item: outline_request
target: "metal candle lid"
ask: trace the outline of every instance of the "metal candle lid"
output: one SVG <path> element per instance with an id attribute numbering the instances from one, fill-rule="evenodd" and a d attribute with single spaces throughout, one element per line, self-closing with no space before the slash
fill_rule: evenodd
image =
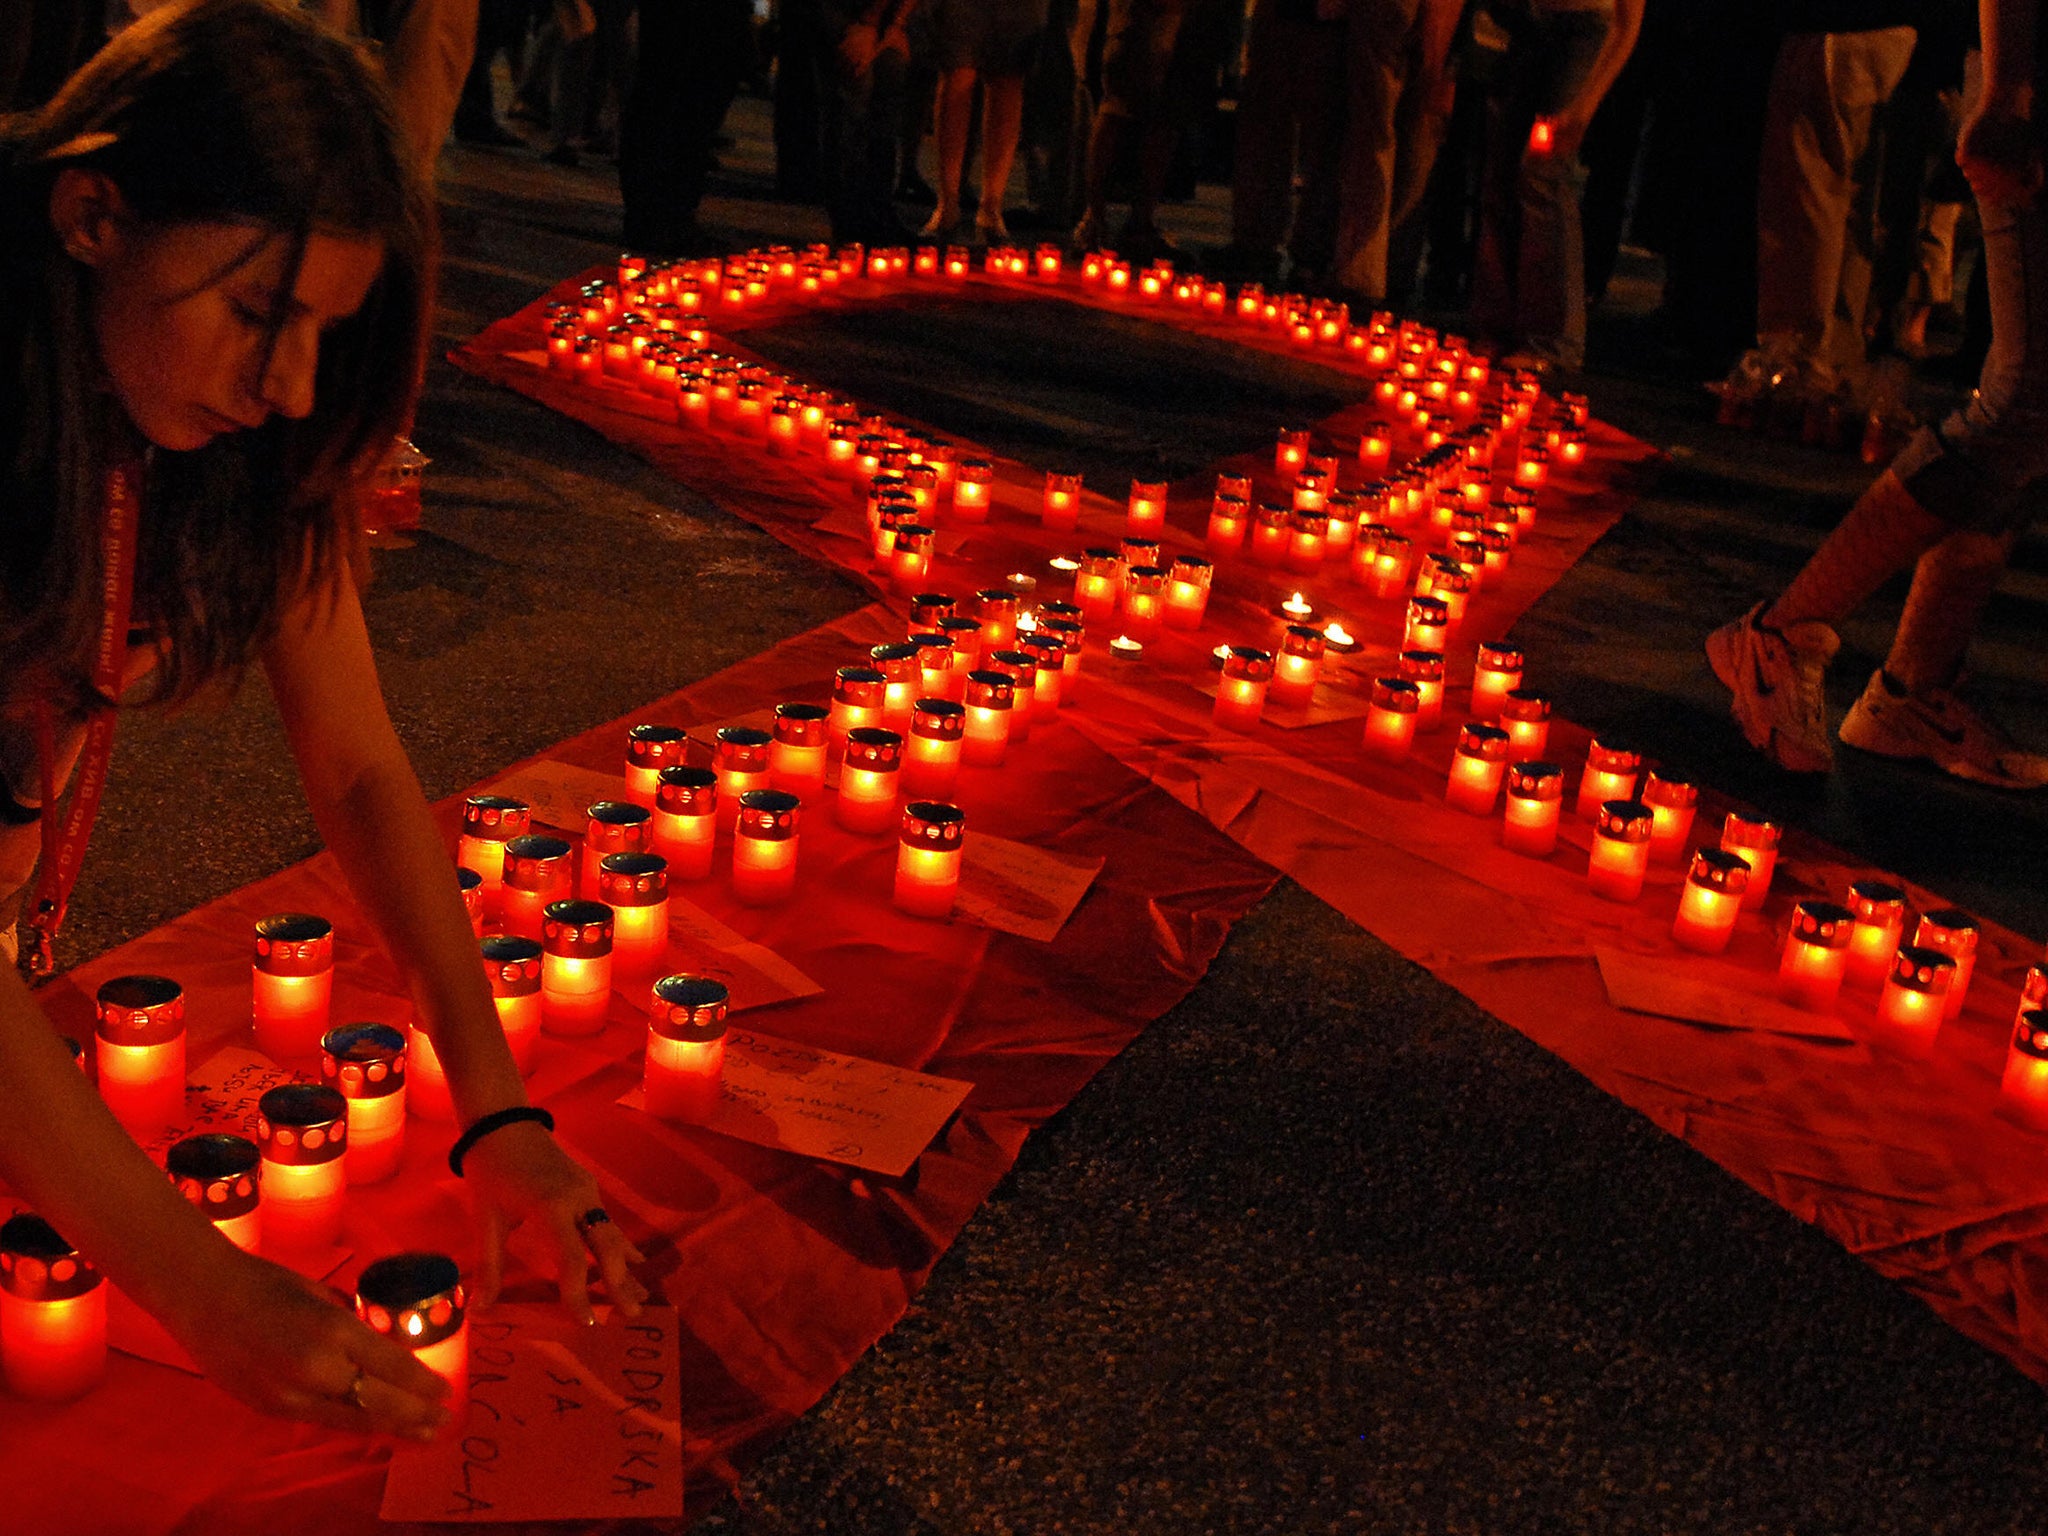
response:
<path id="1" fill-rule="evenodd" d="M 773 718 L 773 738 L 775 742 L 790 746 L 815 747 L 825 745 L 829 710 L 823 706 L 803 703 L 784 703 L 776 706 Z"/>
<path id="2" fill-rule="evenodd" d="M 1797 902 L 1794 908 L 1790 932 L 1802 942 L 1828 949 L 1841 949 L 1848 947 L 1854 924 L 1854 914 L 1846 907 L 1826 901 L 1809 899 Z"/>
<path id="3" fill-rule="evenodd" d="M 254 1143 L 236 1134 L 213 1133 L 191 1135 L 170 1146 L 166 1155 L 166 1172 L 181 1195 L 216 1222 L 238 1218 L 257 1208 L 260 1197 L 261 1153 Z"/>
<path id="4" fill-rule="evenodd" d="M 538 993 L 541 982 L 543 948 L 538 941 L 519 936 L 499 935 L 481 939 L 480 950 L 486 974 L 494 998 L 519 997 Z"/>
<path id="5" fill-rule="evenodd" d="M 260 1098 L 257 1138 L 264 1159 L 286 1165 L 315 1165 L 334 1161 L 345 1152 L 347 1105 L 343 1095 L 331 1087 L 309 1084 L 287 1084 L 267 1090 Z"/>
<path id="6" fill-rule="evenodd" d="M 406 1037 L 400 1030 L 382 1023 L 358 1023 L 330 1029 L 321 1039 L 321 1065 L 323 1077 L 350 1100 L 381 1098 L 395 1093 L 404 1087 L 406 1060 Z"/>
<path id="7" fill-rule="evenodd" d="M 1763 818 L 1750 818 L 1738 812 L 1730 811 L 1724 824 L 1723 845 L 1756 850 L 1776 849 L 1780 844 L 1783 831 L 1779 825 Z M 1903 892 L 1899 892 L 1899 899 L 1903 902 Z"/>
<path id="8" fill-rule="evenodd" d="M 875 772 L 892 772 L 900 767 L 904 740 L 898 732 L 880 728 L 862 727 L 849 730 L 843 761 L 845 767 Z"/>
<path id="9" fill-rule="evenodd" d="M 1441 682 L 1444 676 L 1445 660 L 1441 652 L 1426 650 L 1408 650 L 1400 653 L 1399 662 L 1402 676 L 1414 682 Z"/>
<path id="10" fill-rule="evenodd" d="M 1588 763 L 1595 771 L 1610 774 L 1632 774 L 1639 770 L 1641 763 L 1640 753 L 1633 749 L 1595 739 L 1588 748 Z"/>
<path id="11" fill-rule="evenodd" d="M 1017 611 L 1018 598 L 1015 592 L 1007 588 L 979 589 L 975 594 L 977 606 L 977 616 L 983 621 L 1013 619 Z"/>
<path id="12" fill-rule="evenodd" d="M 1062 638 L 1056 635 L 1034 633 L 1020 639 L 1018 649 L 1030 657 L 1037 670 L 1057 670 L 1063 665 L 1066 646 Z"/>
<path id="13" fill-rule="evenodd" d="M 543 910 L 543 947 L 546 954 L 560 958 L 595 958 L 610 954 L 613 949 L 613 910 L 603 902 L 569 899 L 548 903 Z"/>
<path id="14" fill-rule="evenodd" d="M 601 852 L 636 851 L 646 848 L 651 832 L 651 810 L 637 804 L 614 801 L 599 801 L 588 807 L 585 837 L 586 849 L 595 849 Z"/>
<path id="15" fill-rule="evenodd" d="M 965 642 L 977 639 L 982 629 L 981 621 L 961 614 L 942 618 L 936 621 L 935 629 L 953 639 L 956 650 L 962 649 Z"/>
<path id="16" fill-rule="evenodd" d="M 908 846 L 936 851 L 948 851 L 960 848 L 964 840 L 965 813 L 958 807 L 947 803 L 919 801 L 905 804 L 900 823 L 900 841 Z"/>
<path id="17" fill-rule="evenodd" d="M 950 700 L 928 698 L 916 700 L 911 725 L 911 735 L 938 740 L 958 740 L 963 737 L 965 724 L 965 706 Z"/>
<path id="18" fill-rule="evenodd" d="M 1975 954 L 1980 936 L 1979 926 L 1973 917 L 1957 909 L 1943 909 L 1925 913 L 1917 924 L 1915 943 L 1960 958 Z"/>
<path id="19" fill-rule="evenodd" d="M 1482 723 L 1468 723 L 1461 727 L 1456 750 L 1458 755 L 1487 762 L 1505 762 L 1510 748 L 1510 738 L 1506 732 L 1495 726 Z"/>
<path id="20" fill-rule="evenodd" d="M 2016 1021 L 2011 1048 L 2034 1059 L 2048 1059 L 2048 1010 L 2032 1009 L 2022 1011 Z"/>
<path id="21" fill-rule="evenodd" d="M 940 593 L 918 593 L 910 600 L 910 620 L 914 628 L 930 627 L 942 619 L 953 615 L 956 610 L 956 600 L 953 595 Z"/>
<path id="22" fill-rule="evenodd" d="M 1417 714 L 1420 708 L 1420 694 L 1415 682 L 1404 678 L 1381 677 L 1375 680 L 1371 696 L 1371 707 L 1376 710 L 1402 714 Z"/>
<path id="23" fill-rule="evenodd" d="M 1955 971 L 1955 961 L 1951 956 L 1927 947 L 1908 945 L 1900 948 L 1893 958 L 1892 979 L 1905 989 L 1928 994 L 1945 993 L 1951 985 Z"/>
<path id="24" fill-rule="evenodd" d="M 461 829 L 463 835 L 487 841 L 501 841 L 526 833 L 530 828 L 531 810 L 527 803 L 512 797 L 492 794 L 471 795 L 465 802 L 462 810 Z"/>
<path id="25" fill-rule="evenodd" d="M 467 1297 L 454 1259 L 435 1253 L 413 1252 L 386 1256 L 365 1266 L 357 1279 L 354 1301 L 356 1316 L 370 1328 L 415 1351 L 453 1337 L 464 1325 Z"/>
<path id="26" fill-rule="evenodd" d="M 1560 765 L 1543 761 L 1531 761 L 1510 765 L 1506 775 L 1506 792 L 1510 797 L 1540 801 L 1561 799 L 1563 787 L 1563 771 Z"/>
<path id="27" fill-rule="evenodd" d="M 632 727 L 628 732 L 627 758 L 630 765 L 638 768 L 656 770 L 682 761 L 687 747 L 687 733 L 679 727 L 656 724 L 643 724 Z"/>
<path id="28" fill-rule="evenodd" d="M 774 790 L 755 790 L 739 796 L 737 830 L 740 834 L 759 840 L 783 841 L 796 837 L 801 803 L 796 795 Z"/>
<path id="29" fill-rule="evenodd" d="M 1281 652 L 1286 655 L 1311 659 L 1319 658 L 1324 655 L 1327 647 L 1327 637 L 1322 629 L 1309 625 L 1291 625 L 1286 628 L 1282 639 Z"/>
<path id="30" fill-rule="evenodd" d="M 836 701 L 854 706 L 878 707 L 884 702 L 887 679 L 881 671 L 865 666 L 846 666 L 838 669 L 835 678 L 833 696 Z M 942 625 L 953 621 L 941 621 Z"/>
<path id="31" fill-rule="evenodd" d="M 650 1031 L 666 1039 L 691 1043 L 708 1043 L 724 1036 L 729 1002 L 728 987 L 715 979 L 678 973 L 660 979 L 654 984 L 649 1015 Z"/>
<path id="32" fill-rule="evenodd" d="M 1500 642 L 1486 642 L 1480 644 L 1477 651 L 1476 663 L 1479 669 L 1497 672 L 1519 672 L 1524 668 L 1525 662 L 1524 654 L 1519 648 Z"/>
<path id="33" fill-rule="evenodd" d="M 151 975 L 134 975 L 113 978 L 101 985 L 97 993 L 97 1035 L 109 1044 L 128 1046 L 149 1046 L 163 1044 L 181 1036 L 185 1028 L 185 1003 L 182 988 L 172 979 Z"/>
<path id="34" fill-rule="evenodd" d="M 661 770 L 658 776 L 656 796 L 658 810 L 677 815 L 709 815 L 715 807 L 717 778 L 714 770 L 684 766 L 674 766 Z"/>
<path id="35" fill-rule="evenodd" d="M 920 648 L 909 641 L 875 646 L 870 649 L 870 659 L 888 681 L 900 682 L 908 679 L 911 674 L 918 669 Z"/>
<path id="36" fill-rule="evenodd" d="M 668 895 L 668 861 L 658 855 L 642 851 L 625 851 L 607 855 L 600 861 L 597 882 L 600 902 L 615 908 L 656 906 L 665 901 Z"/>
<path id="37" fill-rule="evenodd" d="M 1881 922 L 1897 916 L 1902 919 L 1906 901 L 1906 892 L 1900 887 L 1882 881 L 1861 881 L 1850 884 L 1848 904 L 1858 922 Z"/>
<path id="38" fill-rule="evenodd" d="M 506 842 L 503 872 L 503 884 L 514 889 L 540 891 L 567 874 L 563 863 L 572 853 L 571 843 L 558 837 L 542 834 L 526 834 Z"/>
<path id="39" fill-rule="evenodd" d="M 1665 808 L 1681 808 L 1697 805 L 1699 790 L 1696 784 L 1680 779 L 1663 777 L 1653 770 L 1648 777 L 1640 798 L 1644 803 Z"/>
<path id="40" fill-rule="evenodd" d="M 768 765 L 768 750 L 773 738 L 768 733 L 751 727 L 730 726 L 719 729 L 715 735 L 715 759 L 719 768 L 732 772 L 745 773 L 766 772 Z"/>
<path id="41" fill-rule="evenodd" d="M 1603 802 L 1597 824 L 1599 836 L 1628 843 L 1644 843 L 1648 841 L 1654 824 L 1654 813 L 1651 807 L 1635 800 L 1612 800 Z"/>
<path id="42" fill-rule="evenodd" d="M 85 1295 L 101 1283 L 102 1275 L 42 1218 L 25 1211 L 0 1224 L 0 1290 L 20 1299 L 37 1302 L 53 1302 Z"/>
<path id="43" fill-rule="evenodd" d="M 1017 689 L 1026 690 L 1034 686 L 1038 660 L 1031 654 L 1018 649 L 1005 649 L 990 652 L 986 659 L 986 670 L 1005 674 L 1010 677 Z"/>
<path id="44" fill-rule="evenodd" d="M 998 671 L 977 669 L 967 672 L 966 703 L 971 706 L 992 709 L 1008 709 L 1013 707 L 1014 682 L 1009 675 Z"/>
<path id="45" fill-rule="evenodd" d="M 1738 895 L 1745 891 L 1750 879 L 1751 867 L 1748 861 L 1737 854 L 1718 848 L 1703 848 L 1696 851 L 1688 875 L 1688 884 L 1730 895 Z"/>

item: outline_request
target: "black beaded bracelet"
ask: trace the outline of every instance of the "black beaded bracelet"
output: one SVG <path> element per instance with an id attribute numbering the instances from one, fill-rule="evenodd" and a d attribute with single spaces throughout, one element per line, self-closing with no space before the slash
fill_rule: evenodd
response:
<path id="1" fill-rule="evenodd" d="M 539 1124 L 550 1133 L 554 1131 L 556 1122 L 550 1111 L 537 1106 L 517 1105 L 482 1115 L 458 1137 L 449 1150 L 447 1161 L 452 1172 L 459 1178 L 463 1176 L 463 1165 L 467 1155 L 478 1141 L 497 1130 L 511 1124 L 530 1121 Z"/>

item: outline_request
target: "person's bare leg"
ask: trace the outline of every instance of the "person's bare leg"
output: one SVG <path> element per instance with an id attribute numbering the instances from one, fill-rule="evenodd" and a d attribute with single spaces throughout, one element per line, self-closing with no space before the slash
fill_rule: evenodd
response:
<path id="1" fill-rule="evenodd" d="M 1895 474 L 1888 470 L 1870 486 L 1786 588 L 1759 616 L 1760 625 L 1779 630 L 1810 621 L 1837 626 L 1894 574 L 1908 567 L 1951 532 L 1949 525 L 1921 506 Z"/>
<path id="2" fill-rule="evenodd" d="M 1961 673 L 1965 656 L 1992 593 L 2008 564 L 2017 541 L 2017 533 L 1995 534 L 1959 531 L 1951 533 L 1920 556 L 1898 628 L 1885 663 L 1885 671 L 1908 691 L 1916 694 L 1953 688 Z"/>
<path id="3" fill-rule="evenodd" d="M 1138 181 L 1131 204 L 1125 235 L 1135 234 L 1158 240 L 1156 216 L 1158 202 L 1163 193 L 1179 138 L 1178 128 L 1155 123 L 1147 128 L 1139 148 Z"/>
<path id="4" fill-rule="evenodd" d="M 922 233 L 943 238 L 959 220 L 961 182 L 964 166 L 976 74 L 972 67 L 943 72 L 938 85 L 936 134 L 939 178 L 937 207 Z"/>
<path id="5" fill-rule="evenodd" d="M 982 179 L 976 226 L 993 239 L 1008 240 L 1009 234 L 1003 214 L 1009 182 L 1019 142 L 1024 106 L 1024 79 L 1023 75 L 983 78 Z"/>
<path id="6" fill-rule="evenodd" d="M 1098 110 L 1090 137 L 1085 164 L 1083 213 L 1071 240 L 1079 248 L 1093 248 L 1101 243 L 1107 216 L 1107 200 L 1110 178 L 1129 133 L 1129 120 L 1121 113 Z"/>

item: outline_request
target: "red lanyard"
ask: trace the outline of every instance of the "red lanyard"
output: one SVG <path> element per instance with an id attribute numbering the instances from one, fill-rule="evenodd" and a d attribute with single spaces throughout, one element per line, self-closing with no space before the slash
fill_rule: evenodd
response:
<path id="1" fill-rule="evenodd" d="M 70 803 L 60 813 L 54 712 L 47 700 L 39 701 L 35 711 L 41 797 L 41 853 L 32 910 L 25 916 L 28 966 L 33 975 L 48 976 L 54 969 L 54 942 L 80 871 L 84 852 L 104 789 L 114 741 L 118 700 L 123 684 L 133 591 L 139 505 L 136 490 L 137 467 L 121 465 L 110 472 L 101 531 L 103 616 L 93 662 L 92 685 L 100 700 L 91 709 Z"/>

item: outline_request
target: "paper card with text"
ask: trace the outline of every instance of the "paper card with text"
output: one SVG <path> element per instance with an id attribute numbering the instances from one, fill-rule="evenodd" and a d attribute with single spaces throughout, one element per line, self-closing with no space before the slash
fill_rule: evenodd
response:
<path id="1" fill-rule="evenodd" d="M 1829 1040 L 1854 1041 L 1854 1033 L 1838 1018 L 1792 1007 L 1769 993 L 1767 980 L 1727 961 L 1708 957 L 1666 958 L 1596 947 L 1595 955 L 1610 1003 L 1625 1010 L 1711 1026 Z"/>
<path id="2" fill-rule="evenodd" d="M 1104 860 L 1052 853 L 1030 845 L 971 830 L 965 838 L 960 885 L 955 908 L 956 916 L 996 929 L 1046 943 L 1054 939 L 1104 866 Z"/>
<path id="3" fill-rule="evenodd" d="M 516 798 L 530 805 L 534 821 L 581 836 L 586 827 L 588 806 L 602 800 L 620 801 L 626 797 L 623 773 L 609 774 L 550 759 L 542 759 L 523 766 L 486 785 L 483 792 Z"/>
<path id="4" fill-rule="evenodd" d="M 387 1521 L 481 1522 L 620 1519 L 680 1520 L 685 1467 L 714 1458 L 712 1447 L 685 1436 L 680 1419 L 678 1321 L 673 1309 L 648 1307 L 636 1321 L 614 1314 L 601 1327 L 580 1328 L 554 1307 L 502 1304 L 469 1320 L 469 1399 L 461 1426 L 431 1446 L 406 1446 L 393 1454 L 379 1515 Z"/>
<path id="5" fill-rule="evenodd" d="M 719 1107 L 705 1128 L 737 1139 L 895 1177 L 906 1173 L 973 1089 L 973 1083 L 939 1077 L 744 1030 L 727 1031 Z M 645 1104 L 638 1086 L 618 1101 L 637 1110 Z"/>
<path id="6" fill-rule="evenodd" d="M 819 994 L 821 986 L 770 948 L 745 938 L 701 908 L 672 893 L 669 906 L 670 940 L 667 964 L 670 971 L 710 977 L 727 985 L 730 1011 L 737 1012 Z M 645 997 L 635 1000 L 644 1007 Z"/>

